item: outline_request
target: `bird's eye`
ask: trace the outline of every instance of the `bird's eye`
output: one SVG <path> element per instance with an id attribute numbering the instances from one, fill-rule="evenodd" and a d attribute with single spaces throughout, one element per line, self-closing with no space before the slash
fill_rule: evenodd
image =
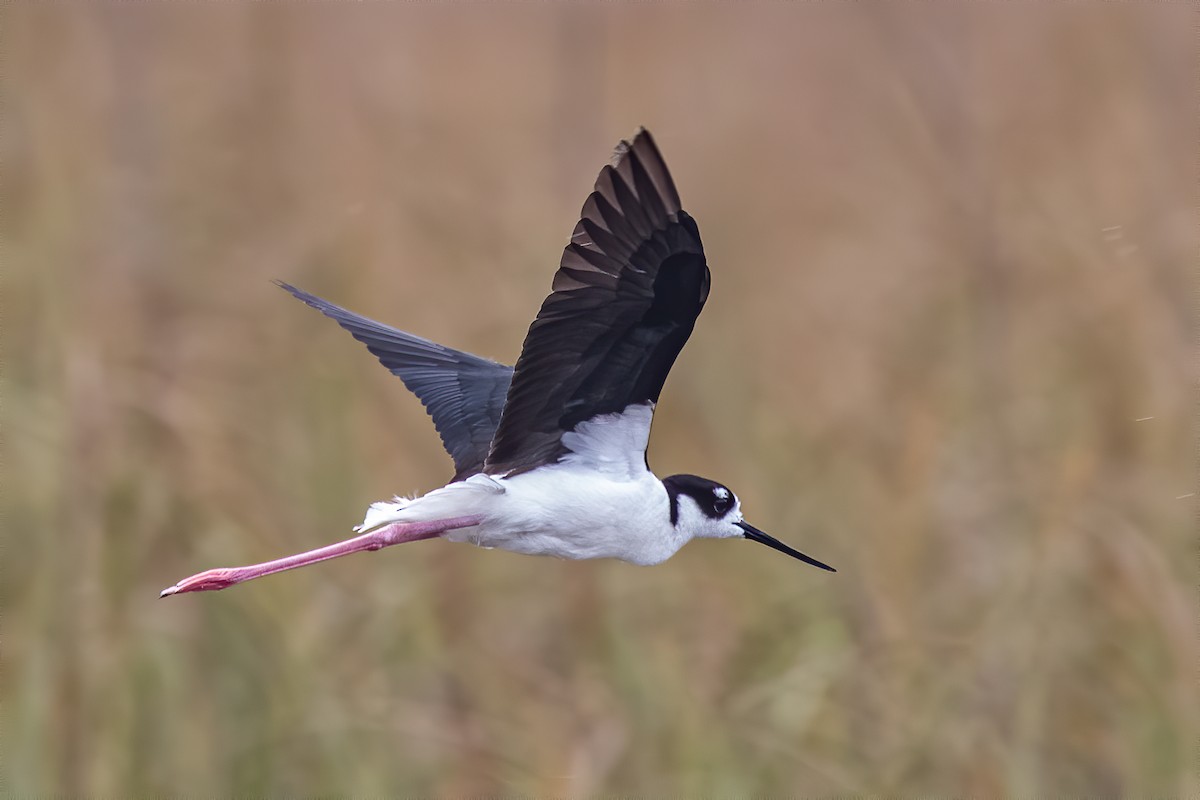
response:
<path id="1" fill-rule="evenodd" d="M 732 507 L 733 501 L 730 493 L 726 490 L 716 490 L 714 494 L 713 509 L 719 514 L 724 514 Z"/>

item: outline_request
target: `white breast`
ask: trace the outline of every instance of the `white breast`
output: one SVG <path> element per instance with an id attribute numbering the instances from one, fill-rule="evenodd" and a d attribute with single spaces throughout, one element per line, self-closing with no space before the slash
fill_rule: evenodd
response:
<path id="1" fill-rule="evenodd" d="M 444 538 L 534 555 L 548 555 L 562 558 L 581 559 L 612 557 L 642 565 L 656 564 L 670 557 L 686 542 L 669 522 L 669 498 L 661 482 L 645 468 L 637 478 L 614 477 L 564 462 L 498 481 L 506 490 L 489 501 L 484 522 L 473 528 L 449 532 Z"/>

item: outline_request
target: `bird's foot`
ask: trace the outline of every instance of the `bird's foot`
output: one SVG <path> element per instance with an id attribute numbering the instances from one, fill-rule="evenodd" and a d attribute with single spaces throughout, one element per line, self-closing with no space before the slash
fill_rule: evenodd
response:
<path id="1" fill-rule="evenodd" d="M 182 593 L 201 591 L 213 591 L 223 589 L 242 581 L 239 568 L 214 568 L 182 580 L 174 585 L 165 589 L 160 594 L 160 598 Z"/>

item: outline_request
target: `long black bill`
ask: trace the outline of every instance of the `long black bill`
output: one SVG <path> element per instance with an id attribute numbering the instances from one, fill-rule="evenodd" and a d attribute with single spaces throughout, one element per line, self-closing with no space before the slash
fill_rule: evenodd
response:
<path id="1" fill-rule="evenodd" d="M 745 522 L 739 522 L 735 523 L 744 531 L 745 538 L 758 542 L 816 567 L 832 572 L 837 572 L 834 568 L 812 558 L 794 549 Z"/>

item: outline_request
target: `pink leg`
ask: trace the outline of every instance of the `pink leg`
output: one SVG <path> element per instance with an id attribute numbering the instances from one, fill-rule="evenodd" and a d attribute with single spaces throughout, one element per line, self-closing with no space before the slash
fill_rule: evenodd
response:
<path id="1" fill-rule="evenodd" d="M 267 575 L 362 551 L 373 551 L 392 545 L 436 537 L 447 531 L 476 525 L 483 519 L 478 516 L 466 516 L 427 522 L 395 523 L 344 541 L 324 547 L 283 558 L 250 566 L 212 569 L 189 577 L 162 591 L 160 597 L 189 592 L 219 590 L 232 585 Z"/>

